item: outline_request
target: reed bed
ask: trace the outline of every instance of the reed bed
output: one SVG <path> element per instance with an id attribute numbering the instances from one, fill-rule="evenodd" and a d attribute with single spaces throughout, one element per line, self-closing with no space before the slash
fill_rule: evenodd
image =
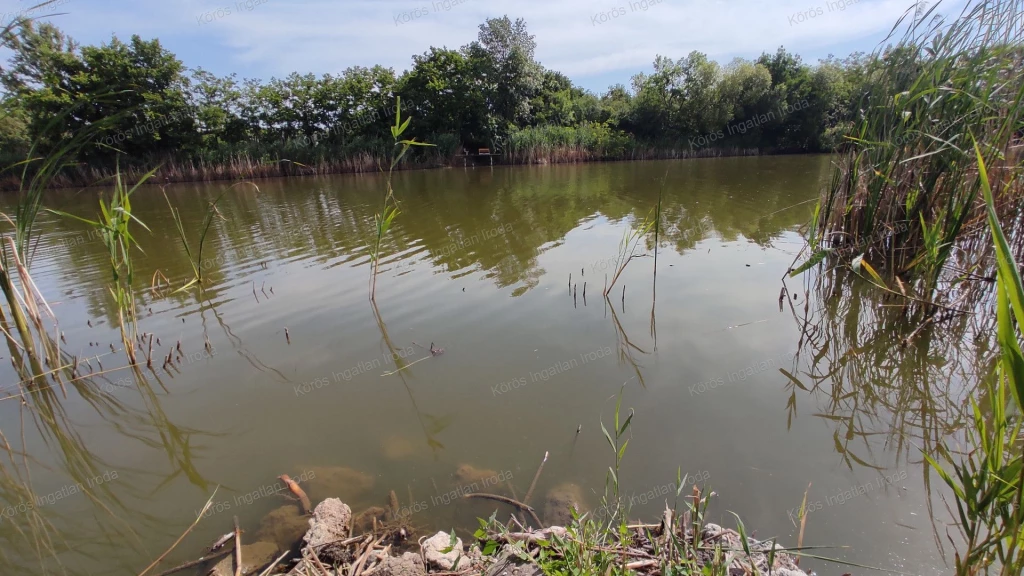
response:
<path id="1" fill-rule="evenodd" d="M 217 154 L 208 154 L 195 158 L 156 158 L 131 165 L 122 165 L 118 170 L 126 181 L 138 181 L 148 172 L 153 171 L 153 181 L 160 184 L 264 179 L 351 173 L 375 173 L 391 162 L 389 151 L 372 150 L 352 151 L 350 147 L 292 147 L 289 155 L 275 147 L 255 147 L 233 147 Z M 772 154 L 773 150 L 752 148 L 690 148 L 684 144 L 663 146 L 637 143 L 630 137 L 626 145 L 611 147 L 585 140 L 552 139 L 514 136 L 498 156 L 493 157 L 495 164 L 518 165 L 727 157 Z M 465 162 L 455 151 L 462 148 L 449 133 L 427 137 L 430 142 L 445 142 L 443 151 L 412 153 L 394 171 L 462 166 Z M 81 165 L 68 165 L 50 179 L 50 187 L 57 188 L 90 186 L 113 179 L 115 171 Z M 0 177 L 0 190 L 17 190 L 21 181 L 21 176 L 9 173 Z M 546 131 L 572 133 L 579 129 L 570 127 L 549 127 L 538 129 L 528 129 L 521 132 Z"/>
<path id="2" fill-rule="evenodd" d="M 1023 5 L 1019 0 L 1005 1 L 972 0 L 955 19 L 938 16 L 939 2 L 923 13 L 908 12 L 892 30 L 905 29 L 901 40 L 874 55 L 860 109 L 862 113 L 848 135 L 829 186 L 823 191 L 810 235 L 811 258 L 797 272 L 824 260 L 858 268 L 862 263 L 870 274 L 879 269 L 878 283 L 915 301 L 913 309 L 933 315 L 941 306 L 968 311 L 990 300 L 994 263 L 973 144 L 976 139 L 992 175 L 996 211 L 1004 223 L 1015 254 L 1024 253 L 1024 241 L 1018 209 L 1024 197 L 1021 159 L 1024 86 Z"/>
<path id="3" fill-rule="evenodd" d="M 549 126 L 533 127 L 515 131 L 509 135 L 499 162 L 507 164 L 530 164 L 575 163 L 611 160 L 633 160 L 678 159 L 735 156 L 754 156 L 772 152 L 755 148 L 720 148 L 710 147 L 692 148 L 683 144 L 669 144 L 657 145 L 640 143 L 631 135 L 621 131 L 614 130 L 603 124 L 585 124 L 577 127 Z"/>

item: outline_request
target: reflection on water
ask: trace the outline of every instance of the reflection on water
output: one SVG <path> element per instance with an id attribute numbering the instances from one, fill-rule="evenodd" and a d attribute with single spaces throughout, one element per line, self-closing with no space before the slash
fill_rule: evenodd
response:
<path id="1" fill-rule="evenodd" d="M 948 440 L 968 425 L 971 417 L 969 399 L 976 391 L 976 383 L 985 381 L 993 372 L 995 357 L 991 347 L 993 330 L 979 329 L 972 316 L 946 312 L 938 314 L 935 322 L 914 322 L 909 319 L 904 301 L 887 297 L 845 268 L 827 268 L 806 278 L 803 303 L 798 302 L 796 295 L 787 305 L 801 331 L 798 354 L 806 359 L 806 368 L 797 374 L 788 374 L 789 420 L 796 416 L 796 397 L 808 394 L 817 399 L 820 411 L 813 415 L 827 422 L 838 454 L 844 467 L 875 469 L 883 479 L 894 466 L 901 477 L 912 471 L 929 490 L 935 474 L 921 453 L 936 454 Z M 945 536 L 946 513 L 934 510 L 929 499 L 928 515 L 936 544 L 941 550 L 948 542 Z"/>
<path id="2" fill-rule="evenodd" d="M 311 498 L 339 496 L 368 518 L 397 501 L 421 529 L 469 528 L 496 508 L 493 502 L 446 497 L 478 478 L 503 477 L 500 493 L 524 495 L 542 454 L 550 453 L 534 501 L 569 493 L 596 507 L 610 457 L 599 426 L 625 381 L 624 406 L 637 410 L 621 480 L 626 494 L 647 495 L 674 481 L 678 468 L 700 474 L 722 499 L 712 505 L 713 520 L 732 526 L 728 509 L 741 514 L 746 524 L 794 545 L 797 531 L 788 513 L 811 483 L 810 499 L 823 504 L 808 517 L 808 545 L 848 545 L 831 555 L 891 569 L 910 566 L 923 573 L 943 570 L 932 540 L 927 475 L 917 451 L 956 430 L 968 375 L 950 369 L 959 339 L 951 323 L 922 329 L 905 349 L 895 345 L 908 332 L 898 317 L 847 277 L 816 278 L 780 312 L 780 280 L 804 243 L 800 233 L 830 167 L 826 157 L 780 157 L 407 172 L 394 177 L 402 212 L 387 237 L 374 305 L 367 297 L 373 218 L 383 182 L 368 175 L 259 182 L 260 193 L 228 191 L 203 251 L 203 290 L 176 292 L 193 274 L 159 189 L 136 196 L 133 211 L 153 232 L 137 235 L 143 251 L 135 261 L 141 329 L 156 336 L 153 357 L 182 356 L 168 369 L 112 372 L 125 361 L 109 349 L 119 341 L 102 244 L 73 221 L 45 215 L 32 273 L 59 318 L 67 355 L 105 366 L 67 390 L 41 388 L 21 402 L 16 369 L 1 369 L 0 431 L 10 440 L 0 498 L 7 507 L 32 495 L 49 494 L 108 474 L 88 491 L 0 521 L 0 561 L 17 573 L 136 573 L 171 546 L 219 485 L 218 507 L 169 557 L 164 567 L 193 559 L 238 517 L 248 536 L 284 545 L 303 521 L 294 505 L 268 487 L 280 474 L 312 474 Z M 655 291 L 653 229 L 608 296 L 601 291 L 615 270 L 623 233 L 650 214 L 661 194 Z M 227 183 L 167 187 L 185 222 L 198 224 Z M 91 217 L 96 190 L 53 193 L 51 207 Z M 654 516 L 663 508 L 663 498 L 636 497 L 634 514 Z"/>

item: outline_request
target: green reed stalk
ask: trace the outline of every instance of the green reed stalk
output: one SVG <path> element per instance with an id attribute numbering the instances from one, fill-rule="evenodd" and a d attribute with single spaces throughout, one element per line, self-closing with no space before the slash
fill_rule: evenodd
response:
<path id="1" fill-rule="evenodd" d="M 603 294 L 607 297 L 621 275 L 632 260 L 640 256 L 637 251 L 640 242 L 651 230 L 657 222 L 653 209 L 637 226 L 628 228 L 624 233 L 619 245 L 619 252 L 616 258 L 614 272 L 611 281 L 605 289 Z M 660 210 L 660 200 L 657 209 Z"/>
<path id="2" fill-rule="evenodd" d="M 152 176 L 156 168 L 146 174 L 131 188 L 126 188 L 119 171 L 115 175 L 115 184 L 109 203 L 102 198 L 98 199 L 101 217 L 97 220 L 90 220 L 59 211 L 53 210 L 54 213 L 78 220 L 91 226 L 97 230 L 107 250 L 112 277 L 111 292 L 118 308 L 118 316 L 120 331 L 125 350 L 131 364 L 137 364 L 135 349 L 137 338 L 137 324 L 136 303 L 134 293 L 134 268 L 132 260 L 133 248 L 141 251 L 128 226 L 133 221 L 146 230 L 150 231 L 148 227 L 132 214 L 131 195 Z"/>
<path id="3" fill-rule="evenodd" d="M 412 118 L 408 117 L 403 123 L 401 117 L 401 100 L 398 96 L 396 103 L 395 125 L 390 128 L 396 149 L 394 152 L 387 173 L 386 190 L 383 200 L 381 212 L 375 213 L 375 234 L 374 243 L 371 249 L 371 271 L 369 293 L 370 300 L 375 300 L 375 291 L 383 239 L 389 231 L 394 220 L 400 213 L 399 206 L 392 185 L 393 172 L 412 146 L 435 146 L 431 144 L 416 141 L 415 138 L 411 139 L 401 140 L 401 136 L 407 129 Z"/>
<path id="4" fill-rule="evenodd" d="M 995 572 L 1002 575 L 1019 574 L 1024 570 L 1024 548 L 1021 544 L 1024 528 L 1024 460 L 1020 453 L 1022 415 L 1024 411 L 1024 355 L 1021 350 L 1018 328 L 1024 324 L 1024 287 L 1008 241 L 1000 226 L 994 198 L 981 148 L 976 143 L 975 150 L 979 172 L 979 182 L 984 195 L 987 222 L 993 237 L 997 263 L 997 337 L 1002 355 L 995 371 L 995 386 L 988 385 L 989 411 L 986 415 L 972 398 L 973 426 L 968 431 L 968 439 L 978 446 L 957 459 L 948 448 L 941 451 L 945 467 L 925 453 L 928 461 L 953 492 L 963 543 L 962 551 L 956 554 L 955 566 L 958 576 Z"/>
<path id="5" fill-rule="evenodd" d="M 993 190 L 998 211 L 1007 213 L 1024 200 L 1021 159 L 1015 134 L 1024 119 L 1024 48 L 1024 10 L 1018 1 L 970 0 L 957 18 L 949 20 L 937 16 L 938 2 L 922 14 L 907 12 L 893 30 L 906 24 L 906 32 L 898 43 L 876 53 L 869 65 L 859 119 L 848 136 L 831 183 L 820 198 L 815 232 L 821 243 L 798 273 L 830 256 L 846 264 L 862 257 L 891 278 L 900 277 L 918 298 L 942 300 L 952 294 L 985 288 L 975 280 L 992 266 L 984 248 L 991 233 L 984 224 L 984 204 L 980 202 L 977 176 L 978 168 L 971 146 L 972 137 L 994 152 L 989 168 L 1002 176 Z M 1010 235 L 1020 245 L 1021 235 Z"/>

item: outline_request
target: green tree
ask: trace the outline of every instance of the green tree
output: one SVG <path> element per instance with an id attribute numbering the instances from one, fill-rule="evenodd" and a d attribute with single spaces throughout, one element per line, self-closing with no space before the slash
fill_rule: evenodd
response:
<path id="1" fill-rule="evenodd" d="M 488 19 L 479 27 L 478 40 L 463 49 L 471 61 L 478 80 L 483 84 L 490 111 L 494 117 L 493 122 L 503 130 L 512 125 L 521 126 L 529 124 L 532 116 L 530 101 L 540 88 L 543 76 L 542 68 L 534 59 L 536 44 L 534 36 L 529 34 L 524 19 L 513 21 L 505 17 Z"/>
<path id="2" fill-rule="evenodd" d="M 480 145 L 490 145 L 490 134 L 487 129 L 488 109 L 487 100 L 480 84 L 476 79 L 469 57 L 462 52 L 448 49 L 432 47 L 428 52 L 413 57 L 414 66 L 401 80 L 402 103 L 409 105 L 411 115 L 416 118 L 417 130 L 427 136 L 426 140 L 435 141 L 434 135 L 455 134 L 462 142 Z"/>
<path id="3" fill-rule="evenodd" d="M 127 45 L 114 37 L 109 44 L 80 48 L 52 25 L 28 23 L 8 39 L 14 53 L 2 79 L 5 90 L 19 98 L 29 118 L 30 133 L 44 144 L 57 141 L 86 127 L 97 128 L 97 143 L 82 150 L 83 160 L 110 166 L 118 149 L 132 159 L 161 157 L 170 151 L 193 150 L 197 140 L 197 135 L 184 90 L 183 65 L 156 40 L 146 41 L 135 35 Z"/>

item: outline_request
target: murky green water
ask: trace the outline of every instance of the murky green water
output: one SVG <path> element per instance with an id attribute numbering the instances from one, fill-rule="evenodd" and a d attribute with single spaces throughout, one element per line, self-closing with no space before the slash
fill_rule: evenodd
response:
<path id="1" fill-rule="evenodd" d="M 340 496 L 356 510 L 385 504 L 392 489 L 422 529 L 470 528 L 496 506 L 458 498 L 479 468 L 476 490 L 524 496 L 545 451 L 550 454 L 532 501 L 542 508 L 547 491 L 566 483 L 578 484 L 590 508 L 598 505 L 612 454 L 600 430 L 614 418 L 615 397 L 625 383 L 622 406 L 636 411 L 620 480 L 637 517 L 654 518 L 673 498 L 677 470 L 702 478 L 715 493 L 711 519 L 733 528 L 733 510 L 757 536 L 796 545 L 796 511 L 809 484 L 806 545 L 847 545 L 822 554 L 911 573 L 942 573 L 929 510 L 928 475 L 916 446 L 947 435 L 959 417 L 960 385 L 936 335 L 903 351 L 894 345 L 899 323 L 873 325 L 880 302 L 861 300 L 857 286 L 847 281 L 822 289 L 790 279 L 790 304 L 780 308 L 781 279 L 804 243 L 797 229 L 809 220 L 819 186 L 829 173 L 827 157 L 779 157 L 410 172 L 398 174 L 395 185 L 403 210 L 388 240 L 374 308 L 368 300 L 369 244 L 383 181 L 375 175 L 258 182 L 260 191 L 235 186 L 226 196 L 202 257 L 206 291 L 154 294 L 147 289 L 157 269 L 179 287 L 192 273 L 159 190 L 141 191 L 133 209 L 153 232 L 136 231 L 145 253 L 136 259 L 142 330 L 156 335 L 155 365 L 181 340 L 182 360 L 170 374 L 158 369 L 139 384 L 109 346 L 120 347 L 102 243 L 73 222 L 44 215 L 32 274 L 60 320 L 68 352 L 89 360 L 97 376 L 87 397 L 72 389 L 52 419 L 22 409 L 17 397 L 0 401 L 0 429 L 19 451 L 23 431 L 40 512 L 53 523 L 51 547 L 70 572 L 135 575 L 185 531 L 218 484 L 213 510 L 161 568 L 195 558 L 239 516 L 248 543 L 260 538 L 260 519 L 290 502 L 273 491 L 278 474 L 310 477 L 310 497 Z M 625 229 L 654 208 L 664 178 L 663 235 L 657 258 L 656 306 L 652 306 L 653 241 L 641 246 L 607 300 L 600 295 Z M 5 563 L 42 572 L 18 502 L 0 498 L 5 508 L 0 529 Z M 195 238 L 208 202 L 227 188 L 224 184 L 175 186 L 167 190 Z M 54 193 L 49 203 L 71 213 L 94 217 L 96 191 Z M 2 396 L 16 395 L 18 378 L 4 359 Z M 810 561 L 820 574 L 851 571 Z"/>

